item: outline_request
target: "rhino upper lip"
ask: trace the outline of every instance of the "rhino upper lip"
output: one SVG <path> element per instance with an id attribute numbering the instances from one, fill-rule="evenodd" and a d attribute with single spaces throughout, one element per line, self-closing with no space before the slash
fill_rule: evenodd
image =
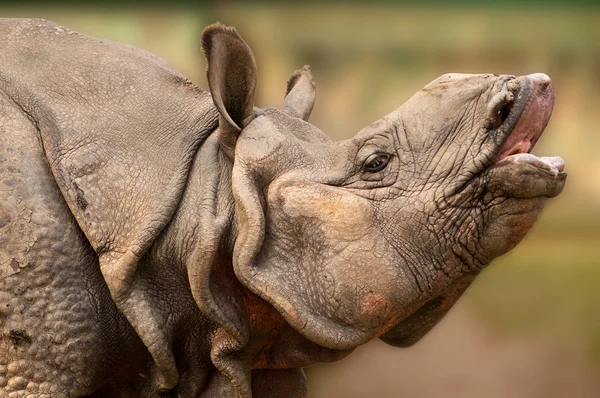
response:
<path id="1" fill-rule="evenodd" d="M 504 132 L 505 138 L 502 144 L 498 149 L 492 161 L 493 166 L 509 163 L 520 164 L 526 164 L 554 175 L 564 172 L 564 161 L 558 157 L 537 157 L 530 153 L 542 134 L 551 116 L 554 103 L 554 90 L 549 77 L 544 74 L 535 74 L 508 81 L 507 85 L 513 85 L 517 82 L 519 86 L 518 91 L 514 89 L 510 91 L 515 97 L 513 102 L 511 98 L 506 99 L 498 112 L 498 117 L 502 119 L 499 131 Z"/>

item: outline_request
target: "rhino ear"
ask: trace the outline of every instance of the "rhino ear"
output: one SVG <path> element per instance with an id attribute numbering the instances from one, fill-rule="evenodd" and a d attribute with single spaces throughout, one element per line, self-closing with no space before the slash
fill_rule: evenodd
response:
<path id="1" fill-rule="evenodd" d="M 286 95 L 283 107 L 284 112 L 307 121 L 309 118 L 313 108 L 315 100 L 315 86 L 310 68 L 307 64 L 301 69 L 296 71 L 289 79 L 287 85 Z"/>
<path id="2" fill-rule="evenodd" d="M 207 61 L 207 78 L 214 103 L 220 114 L 221 140 L 222 146 L 229 155 L 233 156 L 236 141 L 240 132 L 252 119 L 257 76 L 255 59 L 249 47 L 241 38 L 235 29 L 216 23 L 205 28 L 202 34 L 202 49 Z"/>

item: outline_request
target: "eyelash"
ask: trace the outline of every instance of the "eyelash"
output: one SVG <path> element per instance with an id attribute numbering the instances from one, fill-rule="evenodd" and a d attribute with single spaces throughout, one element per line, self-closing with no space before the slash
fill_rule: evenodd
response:
<path id="1" fill-rule="evenodd" d="M 386 167 L 389 162 L 391 155 L 386 153 L 375 153 L 368 157 L 363 167 L 364 171 L 367 172 L 374 173 L 382 170 Z"/>

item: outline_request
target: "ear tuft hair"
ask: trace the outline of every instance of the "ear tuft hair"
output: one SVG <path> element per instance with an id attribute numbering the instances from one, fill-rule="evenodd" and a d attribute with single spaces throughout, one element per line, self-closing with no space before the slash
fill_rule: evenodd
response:
<path id="1" fill-rule="evenodd" d="M 292 116 L 308 121 L 314 105 L 315 99 L 316 89 L 312 74 L 309 66 L 305 65 L 304 67 L 294 72 L 294 73 L 287 82 L 286 94 L 282 110 Z"/>
<path id="2" fill-rule="evenodd" d="M 295 85 L 300 77 L 302 76 L 303 72 L 308 72 L 309 75 L 312 76 L 312 73 L 310 69 L 310 65 L 305 65 L 300 69 L 296 70 L 288 80 L 287 83 L 285 96 L 287 96 Z M 311 83 L 313 88 L 315 87 L 315 82 L 311 79 Z"/>

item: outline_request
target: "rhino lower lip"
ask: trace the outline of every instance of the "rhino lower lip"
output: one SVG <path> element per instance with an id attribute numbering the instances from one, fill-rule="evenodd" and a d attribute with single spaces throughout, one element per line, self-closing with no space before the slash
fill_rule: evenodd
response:
<path id="1" fill-rule="evenodd" d="M 555 176 L 564 173 L 564 162 L 562 158 L 558 157 L 540 157 L 527 153 L 519 153 L 505 157 L 500 163 L 504 164 L 510 162 L 516 164 L 527 164 Z"/>

